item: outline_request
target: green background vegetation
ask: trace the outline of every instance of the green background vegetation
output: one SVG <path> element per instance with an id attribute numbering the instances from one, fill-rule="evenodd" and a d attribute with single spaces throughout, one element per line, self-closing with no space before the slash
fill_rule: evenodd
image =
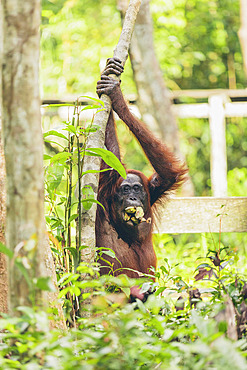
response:
<path id="1" fill-rule="evenodd" d="M 183 89 L 246 88 L 246 79 L 244 73 L 240 45 L 237 33 L 240 27 L 239 0 L 168 0 L 152 0 L 151 7 L 156 51 L 166 84 L 170 89 Z M 119 13 L 116 8 L 116 1 L 85 0 L 51 1 L 43 0 L 41 50 L 41 76 L 42 96 L 63 99 L 71 95 L 76 96 L 88 94 L 93 95 L 97 81 L 106 59 L 111 56 L 121 31 L 121 22 Z M 211 196 L 210 165 L 210 140 L 208 119 L 180 119 L 178 123 L 182 151 L 185 155 L 197 196 Z M 228 189 L 228 196 L 246 196 L 247 182 L 247 119 L 229 118 L 227 122 Z M 151 169 L 138 145 L 123 124 L 118 123 L 120 142 L 124 161 L 128 168 L 137 168 L 149 176 Z M 126 96 L 136 92 L 131 67 L 128 60 L 122 80 L 122 89 Z M 183 258 L 184 253 L 188 254 L 188 245 L 191 240 L 200 246 L 198 235 L 177 236 L 180 253 L 176 257 Z M 246 239 L 244 235 L 231 234 L 231 236 L 224 235 L 222 240 L 235 245 L 243 252 Z M 173 260 L 175 248 L 170 245 L 161 249 L 161 254 L 168 253 Z M 195 100 L 187 98 L 187 103 Z"/>
<path id="2" fill-rule="evenodd" d="M 76 265 L 75 235 L 72 230 L 72 245 L 66 250 L 64 236 L 67 232 L 64 211 L 67 184 L 65 176 L 69 168 L 65 160 L 55 161 L 46 156 L 46 199 L 49 203 L 48 227 L 58 241 L 53 249 L 66 317 L 71 328 L 67 334 L 49 330 L 47 315 L 27 307 L 20 308 L 22 316 L 11 318 L 5 315 L 0 321 L 0 369 L 19 369 L 23 370 L 50 369 L 96 370 L 101 369 L 200 369 L 246 369 L 246 334 L 243 330 L 241 340 L 233 342 L 226 338 L 227 322 L 215 319 L 225 306 L 226 294 L 230 297 L 236 309 L 241 312 L 241 304 L 245 304 L 244 280 L 246 281 L 247 234 L 155 235 L 154 239 L 160 267 L 157 273 L 158 293 L 166 290 L 166 298 L 152 294 L 146 303 L 122 304 L 121 295 L 113 296 L 108 289 L 114 284 L 126 292 L 134 282 L 124 278 L 98 277 L 95 266 L 80 266 L 76 273 L 73 269 Z M 151 6 L 154 23 L 154 37 L 156 50 L 167 86 L 172 89 L 182 89 L 245 88 L 246 84 L 237 32 L 239 28 L 239 0 L 152 0 Z M 62 100 L 71 96 L 94 95 L 96 83 L 100 75 L 100 64 L 111 56 L 121 31 L 121 23 L 115 0 L 42 0 L 41 64 L 41 98 L 58 98 Z M 179 128 L 182 150 L 186 157 L 197 196 L 211 195 L 209 157 L 209 133 L 208 120 L 179 120 Z M 230 196 L 246 196 L 247 182 L 247 119 L 227 119 L 228 179 Z M 136 142 L 131 139 L 123 124 L 119 123 L 119 129 L 126 166 L 142 170 L 147 174 L 151 171 Z M 79 329 L 73 328 L 74 323 L 72 313 L 77 304 L 77 298 L 85 287 L 94 287 L 93 299 L 90 309 L 93 315 L 79 320 Z M 122 88 L 126 95 L 136 92 L 129 61 L 122 79 Z M 192 308 L 187 297 L 192 286 L 204 290 L 203 303 L 199 299 L 196 310 Z M 44 130 L 62 125 L 52 108 L 46 108 L 50 112 L 44 119 Z M 212 271 L 211 280 L 194 281 L 200 265 L 207 271 Z M 185 296 L 184 311 L 175 312 L 176 300 L 179 295 Z M 76 203 L 72 209 L 71 225 L 75 226 L 73 217 L 77 208 Z M 88 278 L 80 282 L 79 275 L 88 272 Z M 216 255 L 220 259 L 221 267 L 216 264 Z M 76 159 L 71 157 L 76 168 Z M 65 268 L 65 259 L 70 269 Z"/>
<path id="3" fill-rule="evenodd" d="M 155 48 L 167 86 L 172 89 L 183 89 L 246 88 L 246 79 L 244 75 L 240 45 L 237 33 L 240 26 L 238 0 L 187 0 L 173 1 L 155 0 L 150 3 L 153 17 Z M 64 99 L 71 95 L 75 97 L 88 94 L 95 94 L 95 86 L 107 58 L 111 56 L 121 31 L 121 22 L 119 13 L 116 8 L 116 1 L 83 0 L 53 1 L 43 0 L 41 50 L 41 94 L 43 98 L 57 98 Z M 179 126 L 182 150 L 185 154 L 194 186 L 196 195 L 210 195 L 209 129 L 207 120 L 179 120 Z M 232 119 L 227 119 L 227 147 L 229 176 L 229 195 L 245 195 L 247 155 L 247 128 L 246 119 Z M 121 141 L 124 156 L 124 160 L 128 167 L 148 171 L 142 154 L 137 150 L 138 146 L 130 139 L 127 131 L 120 125 Z M 127 63 L 122 80 L 122 88 L 125 95 L 136 93 L 129 61 Z"/>

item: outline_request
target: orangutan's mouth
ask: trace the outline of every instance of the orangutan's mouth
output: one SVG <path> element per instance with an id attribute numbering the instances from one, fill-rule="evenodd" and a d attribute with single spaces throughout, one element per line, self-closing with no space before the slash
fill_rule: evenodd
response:
<path id="1" fill-rule="evenodd" d="M 151 217 L 150 217 L 147 219 L 144 218 L 144 211 L 142 207 L 138 206 L 136 207 L 129 207 L 125 208 L 124 213 L 124 220 L 125 222 L 132 221 L 133 224 L 136 225 L 141 223 L 142 222 L 152 223 L 151 222 Z"/>

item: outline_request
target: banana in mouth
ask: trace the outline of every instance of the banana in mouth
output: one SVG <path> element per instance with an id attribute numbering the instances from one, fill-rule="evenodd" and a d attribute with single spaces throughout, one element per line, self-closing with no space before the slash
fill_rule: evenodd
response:
<path id="1" fill-rule="evenodd" d="M 142 222 L 152 223 L 151 222 L 151 217 L 150 217 L 147 219 L 144 218 L 144 211 L 142 207 L 138 206 L 136 207 L 129 207 L 125 208 L 124 215 L 124 220 L 125 222 L 132 221 L 133 224 L 136 225 Z"/>

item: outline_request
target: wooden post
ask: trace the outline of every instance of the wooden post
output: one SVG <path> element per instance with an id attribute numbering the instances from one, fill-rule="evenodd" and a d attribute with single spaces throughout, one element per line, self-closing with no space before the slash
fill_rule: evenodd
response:
<path id="1" fill-rule="evenodd" d="M 227 195 L 227 165 L 226 144 L 225 121 L 225 114 L 224 107 L 225 97 L 222 95 L 214 95 L 209 98 L 209 122 L 210 126 L 211 146 L 211 177 L 212 195 L 215 197 L 223 197 Z"/>
<path id="2" fill-rule="evenodd" d="M 246 75 L 247 75 L 247 1 L 245 0 L 240 0 L 240 12 L 241 26 L 238 33 L 241 45 L 243 58 L 243 62 Z"/>

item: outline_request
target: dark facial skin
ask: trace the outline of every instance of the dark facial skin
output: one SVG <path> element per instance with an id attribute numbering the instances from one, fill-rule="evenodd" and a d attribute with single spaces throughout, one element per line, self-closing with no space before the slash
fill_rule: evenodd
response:
<path id="1" fill-rule="evenodd" d="M 138 175 L 132 174 L 128 174 L 126 179 L 122 181 L 115 195 L 114 199 L 114 203 L 117 215 L 118 220 L 125 225 L 127 224 L 132 227 L 138 227 L 138 225 L 134 225 L 131 221 L 126 222 L 124 219 L 125 208 L 130 207 L 142 207 L 144 214 L 147 209 L 148 201 L 148 196 L 145 190 L 141 179 Z"/>

